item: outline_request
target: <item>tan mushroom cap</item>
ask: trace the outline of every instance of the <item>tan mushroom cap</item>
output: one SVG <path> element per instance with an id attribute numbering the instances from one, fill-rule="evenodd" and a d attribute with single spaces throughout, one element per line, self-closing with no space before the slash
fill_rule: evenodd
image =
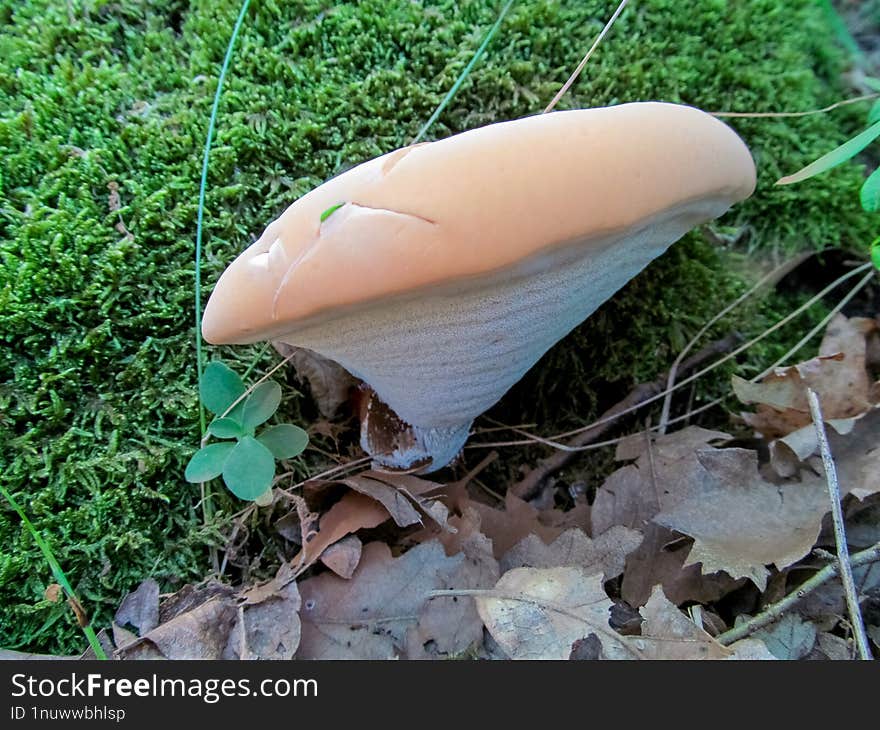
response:
<path id="1" fill-rule="evenodd" d="M 586 247 L 615 233 L 638 229 L 669 212 L 694 206 L 696 223 L 706 219 L 699 202 L 732 204 L 748 197 L 755 187 L 755 165 L 744 142 L 727 125 L 694 107 L 648 102 L 593 109 L 558 112 L 490 125 L 435 142 L 403 148 L 360 165 L 323 184 L 292 204 L 222 275 L 208 303 L 201 326 L 206 340 L 213 343 L 248 343 L 279 336 L 357 307 L 368 307 L 387 298 L 467 282 L 517 265 L 572 240 Z M 322 221 L 321 215 L 342 204 Z"/>

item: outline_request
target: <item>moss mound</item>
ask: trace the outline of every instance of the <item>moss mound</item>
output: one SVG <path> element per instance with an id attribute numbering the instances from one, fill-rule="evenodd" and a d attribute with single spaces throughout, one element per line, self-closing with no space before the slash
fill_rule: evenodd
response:
<path id="1" fill-rule="evenodd" d="M 213 531 L 202 527 L 195 490 L 181 476 L 198 438 L 193 316 L 194 236 L 201 153 L 218 70 L 239 8 L 239 0 L 97 0 L 72 4 L 30 0 L 1 0 L 0 19 L 0 481 L 18 498 L 48 540 L 98 625 L 105 625 L 120 596 L 149 574 L 167 582 L 202 576 Z M 370 0 L 356 4 L 253 0 L 224 93 L 209 178 L 203 279 L 210 284 L 228 261 L 297 196 L 349 166 L 409 142 L 449 88 L 500 9 L 497 0 L 419 2 Z M 841 58 L 814 2 L 652 0 L 628 9 L 561 107 L 599 105 L 642 99 L 679 101 L 710 109 L 762 111 L 815 108 L 839 99 Z M 505 400 L 542 399 L 533 389 L 568 381 L 629 383 L 655 373 L 730 293 L 743 287 L 708 245 L 695 237 L 646 273 Z M 761 172 L 759 192 L 725 223 L 751 226 L 750 247 L 760 251 L 863 242 L 869 232 L 855 205 L 859 170 L 844 167 L 818 183 L 789 190 L 770 190 L 771 181 L 845 139 L 847 116 L 816 116 L 792 121 L 736 120 L 734 125 L 753 149 Z M 534 113 L 549 100 L 602 26 L 608 2 L 518 1 L 489 51 L 430 134 L 441 136 L 492 121 Z M 83 643 L 66 607 L 42 599 L 51 575 L 39 552 L 8 506 L 0 503 L 0 647 L 67 652 Z M 592 408 L 590 395 L 582 395 L 564 415 Z M 291 390 L 286 415 L 297 412 L 297 394 Z"/>

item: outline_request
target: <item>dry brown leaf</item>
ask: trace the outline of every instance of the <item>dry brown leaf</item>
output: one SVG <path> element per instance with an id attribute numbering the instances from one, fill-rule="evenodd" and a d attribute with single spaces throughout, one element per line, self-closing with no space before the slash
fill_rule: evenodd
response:
<path id="1" fill-rule="evenodd" d="M 839 314 L 830 323 L 821 344 L 818 357 L 790 367 L 778 368 L 759 383 L 752 383 L 734 376 L 733 389 L 742 402 L 757 404 L 756 413 L 741 413 L 744 420 L 770 442 L 771 464 L 781 476 L 788 477 L 797 473 L 800 463 L 816 451 L 818 445 L 806 397 L 806 387 L 812 388 L 817 393 L 822 404 L 823 416 L 834 431 L 844 436 L 853 429 L 855 422 L 880 404 L 880 384 L 874 383 L 867 367 L 867 341 L 877 333 L 877 322 L 862 318 L 848 318 Z"/>
<path id="2" fill-rule="evenodd" d="M 433 597 L 420 612 L 418 623 L 409 629 L 407 636 L 407 658 L 418 659 L 454 657 L 482 641 L 483 629 L 473 600 L 467 597 Z M 479 532 L 470 535 L 461 546 L 461 553 L 465 558 L 446 582 L 458 589 L 480 589 L 492 586 L 497 582 L 500 574 L 498 563 L 493 557 L 491 542 Z"/>
<path id="3" fill-rule="evenodd" d="M 340 577 L 347 579 L 351 578 L 360 560 L 362 552 L 362 543 L 356 535 L 349 535 L 330 546 L 322 553 L 320 561 Z"/>
<path id="4" fill-rule="evenodd" d="M 299 378 L 307 382 L 312 395 L 322 415 L 326 418 L 332 417 L 343 403 L 348 400 L 350 389 L 357 385 L 357 380 L 340 365 L 309 350 L 292 346 L 278 341 L 273 341 L 274 348 L 284 357 L 290 357 Z"/>
<path id="5" fill-rule="evenodd" d="M 701 563 L 704 572 L 724 571 L 734 578 L 745 577 L 750 579 L 763 591 L 769 572 L 765 565 L 774 564 L 780 568 L 790 565 L 809 553 L 820 533 L 822 517 L 829 508 L 824 486 L 815 479 L 812 484 L 770 484 L 758 473 L 757 452 L 742 449 L 707 450 L 696 451 L 696 459 L 684 470 L 664 481 L 670 491 L 664 498 L 664 510 L 654 518 L 657 523 L 692 537 L 695 541 L 686 564 Z"/>
<path id="6" fill-rule="evenodd" d="M 580 567 L 590 574 L 603 572 L 606 580 L 615 577 L 623 572 L 626 556 L 638 546 L 643 538 L 640 532 L 616 525 L 592 541 L 581 529 L 569 529 L 548 545 L 534 535 L 529 535 L 512 548 L 502 557 L 500 567 L 503 572 L 522 567 L 546 568 L 557 567 Z"/>
<path id="7" fill-rule="evenodd" d="M 626 566 L 621 587 L 621 596 L 630 605 L 636 607 L 644 605 L 651 595 L 654 586 L 661 585 L 666 595 L 678 606 L 692 600 L 703 604 L 716 601 L 742 584 L 744 580 L 736 580 L 721 572 L 703 576 L 700 565 L 685 565 L 692 541 L 678 536 L 670 530 L 654 523 L 649 523 L 645 529 L 643 541 L 626 559 Z"/>
<path id="8" fill-rule="evenodd" d="M 216 598 L 212 598 L 156 627 L 134 643 L 120 649 L 118 653 L 123 659 L 153 659 L 157 658 L 178 659 L 217 659 L 221 658 L 237 616 L 237 611 L 232 601 Z"/>
<path id="9" fill-rule="evenodd" d="M 636 463 L 622 467 L 610 475 L 597 493 L 592 510 L 593 534 L 600 534 L 617 525 L 639 530 L 645 535 L 643 541 L 627 558 L 621 590 L 623 598 L 632 606 L 641 606 L 648 600 L 655 585 L 662 585 L 667 596 L 677 604 L 693 600 L 703 603 L 716 600 L 737 586 L 737 582 L 723 574 L 703 575 L 699 566 L 684 567 L 689 546 L 667 529 L 652 522 L 653 518 L 670 499 L 669 485 L 679 483 L 681 473 L 687 473 L 696 463 L 696 449 L 707 448 L 710 442 L 730 439 L 727 434 L 695 427 L 690 427 L 678 432 L 649 439 L 647 434 L 635 434 L 618 444 L 616 459 L 637 459 Z"/>
<path id="10" fill-rule="evenodd" d="M 646 433 L 636 434 L 622 441 L 618 446 L 615 458 L 619 460 L 638 459 L 635 464 L 623 467 L 612 473 L 598 491 L 592 507 L 592 535 L 602 534 L 613 526 L 620 525 L 634 529 L 642 529 L 662 508 L 667 474 L 680 472 L 694 462 L 696 449 L 704 448 L 713 441 L 730 439 L 727 434 L 695 427 L 690 427 L 671 434 L 649 438 Z"/>
<path id="11" fill-rule="evenodd" d="M 146 634 L 159 624 L 159 584 L 153 579 L 146 579 L 135 590 L 124 597 L 114 616 L 115 623 L 122 627 L 129 625 L 135 627 L 140 635 Z"/>
<path id="12" fill-rule="evenodd" d="M 291 578 L 290 569 L 284 564 L 275 579 L 276 591 L 271 595 L 262 595 L 260 601 L 241 606 L 225 647 L 222 659 L 269 660 L 292 659 L 299 645 L 301 629 L 299 613 L 301 602 L 297 585 Z"/>
<path id="13" fill-rule="evenodd" d="M 506 655 L 513 659 L 569 659 L 576 642 L 595 635 L 601 644 L 603 656 L 607 658 L 638 658 L 638 650 L 627 645 L 625 637 L 616 634 L 609 624 L 609 614 L 612 604 L 605 592 L 601 574 L 589 575 L 579 568 L 563 567 L 559 568 L 519 568 L 506 572 L 491 591 L 476 599 L 479 614 L 487 629 Z"/>
<path id="14" fill-rule="evenodd" d="M 328 547 L 349 534 L 361 529 L 376 527 L 391 517 L 388 512 L 380 503 L 365 495 L 355 492 L 348 492 L 320 518 L 318 531 L 312 535 L 291 563 L 299 574 L 312 565 Z"/>
<path id="15" fill-rule="evenodd" d="M 699 627 L 684 614 L 665 596 L 661 587 L 656 586 L 642 611 L 644 621 L 642 628 L 643 637 L 632 637 L 632 641 L 637 644 L 641 641 L 647 659 L 681 660 L 725 659 L 733 654 L 732 650 L 725 648 Z"/>
<path id="16" fill-rule="evenodd" d="M 409 646 L 413 651 L 414 635 L 410 632 L 415 629 L 422 643 L 460 647 L 460 642 L 481 636 L 480 623 L 470 598 L 460 597 L 455 603 L 464 607 L 454 623 L 455 636 L 434 636 L 437 619 L 435 612 L 428 609 L 428 593 L 433 590 L 483 586 L 473 584 L 480 582 L 481 569 L 474 571 L 480 561 L 475 555 L 459 554 L 448 558 L 440 542 L 422 543 L 395 560 L 386 544 L 370 543 L 364 547 L 360 564 L 349 582 L 327 572 L 301 583 L 303 632 L 298 658 L 342 659 L 388 659 L 404 654 Z M 495 574 L 490 565 L 486 573 L 490 584 Z M 465 626 L 468 609 L 471 613 L 469 630 Z"/>
<path id="17" fill-rule="evenodd" d="M 480 515 L 480 530 L 492 541 L 494 554 L 498 559 L 524 538 L 533 533 L 546 543 L 552 541 L 564 531 L 560 528 L 547 526 L 540 521 L 540 514 L 538 510 L 520 498 L 508 492 L 505 498 L 505 510 L 499 510 L 479 502 L 471 501 L 463 508 L 472 507 Z"/>
<path id="18" fill-rule="evenodd" d="M 403 494 L 400 490 L 384 482 L 371 477 L 374 472 L 370 472 L 349 478 L 337 481 L 353 490 L 372 498 L 383 505 L 398 526 L 405 527 L 421 522 L 421 517 L 413 505 L 411 499 Z"/>

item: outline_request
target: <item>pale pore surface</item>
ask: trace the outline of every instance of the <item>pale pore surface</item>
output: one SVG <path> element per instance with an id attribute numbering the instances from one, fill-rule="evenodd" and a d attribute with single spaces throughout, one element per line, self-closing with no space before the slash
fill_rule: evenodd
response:
<path id="1" fill-rule="evenodd" d="M 429 456 L 433 461 L 428 470 L 439 469 L 453 459 L 466 441 L 473 419 L 497 402 L 544 353 L 693 226 L 724 213 L 730 201 L 707 200 L 674 211 L 622 239 L 620 233 L 603 242 L 592 241 L 586 247 L 579 241 L 533 259 L 513 270 L 461 283 L 454 289 L 428 292 L 351 313 L 278 337 L 282 341 L 314 351 L 337 362 L 371 386 L 401 419 L 412 425 L 417 444 L 412 450 L 376 460 L 387 467 L 406 468 Z"/>

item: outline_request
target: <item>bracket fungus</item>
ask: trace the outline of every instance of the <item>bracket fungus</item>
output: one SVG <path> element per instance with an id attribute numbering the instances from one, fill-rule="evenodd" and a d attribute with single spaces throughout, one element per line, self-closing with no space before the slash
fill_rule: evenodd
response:
<path id="1" fill-rule="evenodd" d="M 747 147 L 728 126 L 702 111 L 682 105 L 648 102 L 593 109 L 558 112 L 490 125 L 437 141 L 400 149 L 352 168 L 295 201 L 221 276 L 204 311 L 203 335 L 210 343 L 241 344 L 271 339 L 308 349 L 336 362 L 372 388 L 362 412 L 361 443 L 379 468 L 433 471 L 449 463 L 463 447 L 474 419 L 494 404 L 551 347 L 692 227 L 717 217 L 754 190 L 756 169 Z"/>

